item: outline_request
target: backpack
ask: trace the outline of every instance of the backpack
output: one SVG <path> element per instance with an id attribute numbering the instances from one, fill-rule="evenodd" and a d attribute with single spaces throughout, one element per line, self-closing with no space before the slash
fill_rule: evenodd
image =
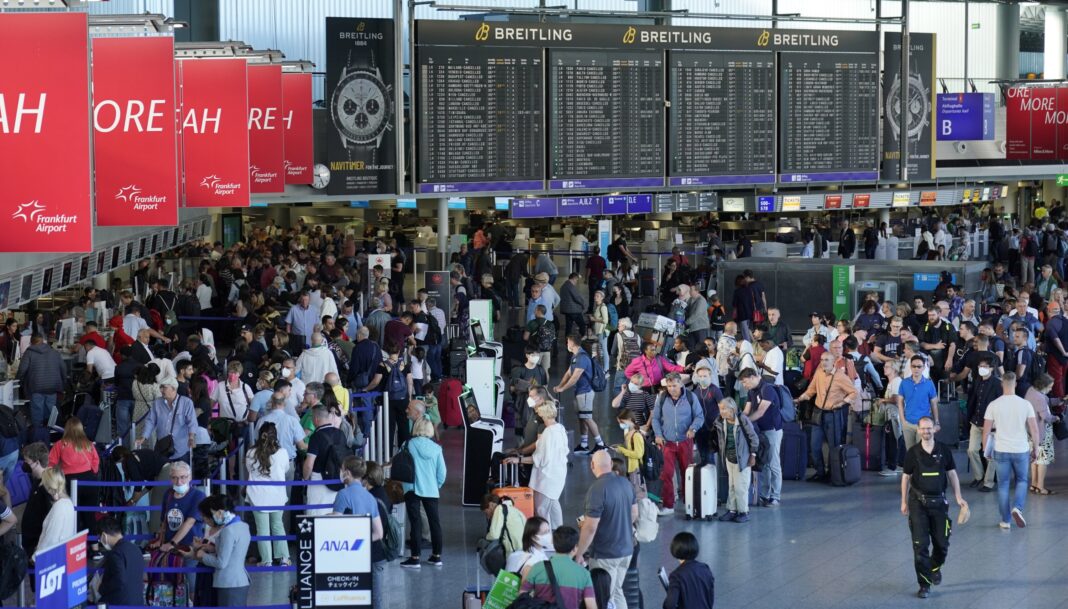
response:
<path id="1" fill-rule="evenodd" d="M 0 543 L 0 594 L 4 598 L 9 598 L 15 594 L 21 586 L 26 574 L 28 566 L 28 557 L 25 551 L 20 545 L 8 543 Z"/>
<path id="2" fill-rule="evenodd" d="M 333 491 L 339 491 L 344 488 L 344 484 L 340 482 L 341 474 L 341 462 L 340 449 L 331 442 L 327 448 L 323 457 L 323 467 L 322 476 L 324 480 L 340 480 L 337 482 L 329 483 L 324 486 Z"/>
<path id="3" fill-rule="evenodd" d="M 25 430 L 21 425 L 13 409 L 9 405 L 0 404 L 0 436 L 7 438 L 22 438 Z"/>
<path id="4" fill-rule="evenodd" d="M 415 484 L 415 468 L 414 459 L 408 448 L 407 441 L 393 458 L 390 473 L 390 479 L 398 482 Z"/>
<path id="5" fill-rule="evenodd" d="M 531 333 L 528 344 L 539 351 L 544 352 L 553 350 L 555 339 L 555 330 L 551 322 L 545 319 L 535 332 Z"/>
<path id="6" fill-rule="evenodd" d="M 658 480 L 663 467 L 664 460 L 661 448 L 654 442 L 645 442 L 645 453 L 639 465 L 639 470 L 644 480 L 649 481 Z"/>
<path id="7" fill-rule="evenodd" d="M 655 504 L 647 497 L 638 500 L 638 518 L 635 524 L 635 539 L 640 543 L 648 543 L 654 541 L 657 537 L 659 528 L 658 521 L 658 510 Z"/>
<path id="8" fill-rule="evenodd" d="M 641 355 L 641 337 L 635 332 L 631 338 L 622 335 L 622 344 L 624 356 L 627 364 L 628 364 Z"/>
<path id="9" fill-rule="evenodd" d="M 1066 239 L 1064 235 L 1058 235 L 1057 256 L 1063 258 L 1068 255 L 1068 239 Z"/>
<path id="10" fill-rule="evenodd" d="M 615 331 L 617 327 L 619 318 L 618 311 L 614 303 L 607 303 L 606 308 L 607 308 L 609 320 L 608 325 L 609 330 Z"/>
<path id="11" fill-rule="evenodd" d="M 1033 258 L 1037 257 L 1037 244 L 1034 238 L 1025 238 L 1023 246 L 1022 245 L 1023 255 L 1026 257 Z"/>
<path id="12" fill-rule="evenodd" d="M 178 317 L 175 308 L 177 301 L 177 296 L 175 296 L 170 304 L 166 303 L 161 296 L 159 299 L 166 308 L 166 310 L 163 315 L 164 328 L 168 330 L 178 324 Z"/>
<path id="13" fill-rule="evenodd" d="M 607 255 L 607 260 L 612 263 L 620 262 L 621 254 L 620 249 L 617 243 L 613 242 L 608 246 Z"/>
<path id="14" fill-rule="evenodd" d="M 425 339 L 426 344 L 431 345 L 437 345 L 441 343 L 442 336 L 442 332 L 436 318 L 433 315 L 427 314 L 428 322 L 428 328 Z"/>
<path id="15" fill-rule="evenodd" d="M 408 385 L 402 370 L 402 364 L 398 361 L 395 365 L 391 366 L 386 385 L 388 396 L 390 400 L 405 400 L 408 396 Z"/>
<path id="16" fill-rule="evenodd" d="M 380 499 L 376 499 L 383 526 L 383 531 L 382 544 L 385 560 L 390 561 L 396 560 L 400 556 L 403 549 L 403 537 L 401 527 L 393 515 L 391 511 L 387 510 L 385 505 Z"/>
<path id="17" fill-rule="evenodd" d="M 126 488 L 130 488 L 132 493 L 132 487 L 110 486 L 100 488 L 98 497 L 101 506 L 110 507 L 124 506 L 129 499 L 125 492 Z M 108 457 L 103 460 L 100 469 L 100 480 L 103 482 L 118 483 L 122 483 L 126 482 L 123 470 L 121 468 L 119 463 L 115 462 L 112 458 Z"/>
<path id="18" fill-rule="evenodd" d="M 607 387 L 607 375 L 595 358 L 589 357 L 591 368 L 588 374 L 592 390 L 597 393 L 605 391 Z"/>
<path id="19" fill-rule="evenodd" d="M 1052 232 L 1046 232 L 1044 238 L 1043 245 L 1043 249 L 1045 252 L 1052 253 L 1058 251 L 1058 241 L 1056 233 Z"/>
<path id="20" fill-rule="evenodd" d="M 160 316 L 159 312 L 154 309 L 148 309 L 148 323 L 151 328 L 157 331 L 162 331 L 164 328 L 163 318 Z"/>
<path id="21" fill-rule="evenodd" d="M 780 411 L 783 422 L 792 422 L 796 420 L 796 409 L 792 395 L 787 387 L 782 385 L 773 385 L 774 388 L 778 395 L 780 402 Z"/>

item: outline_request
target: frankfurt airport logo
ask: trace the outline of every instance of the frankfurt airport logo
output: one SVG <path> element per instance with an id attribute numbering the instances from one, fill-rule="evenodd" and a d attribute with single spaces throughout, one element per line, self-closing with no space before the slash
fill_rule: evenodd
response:
<path id="1" fill-rule="evenodd" d="M 203 178 L 199 186 L 206 188 L 215 196 L 230 196 L 235 194 L 241 187 L 241 183 L 225 182 L 216 175 L 212 174 Z"/>
<path id="2" fill-rule="evenodd" d="M 133 211 L 151 211 L 158 210 L 160 205 L 167 202 L 167 197 L 162 195 L 142 195 L 142 189 L 136 185 L 130 185 L 120 188 L 115 196 L 115 200 L 133 204 Z"/>
<path id="3" fill-rule="evenodd" d="M 632 27 L 628 27 L 623 36 L 623 43 L 628 45 L 634 43 L 636 35 L 636 28 L 631 26 Z"/>
<path id="4" fill-rule="evenodd" d="M 292 176 L 299 175 L 303 173 L 308 169 L 307 165 L 301 165 L 295 164 L 288 160 L 284 160 L 284 167 L 286 174 Z"/>
<path id="5" fill-rule="evenodd" d="M 758 38 L 757 42 L 757 46 L 762 47 L 767 47 L 769 43 L 770 39 L 770 34 L 768 30 L 763 30 Z"/>
<path id="6" fill-rule="evenodd" d="M 274 181 L 279 177 L 277 172 L 260 169 L 258 166 L 252 165 L 250 168 L 251 177 L 254 184 L 269 184 Z"/>
<path id="7" fill-rule="evenodd" d="M 490 26 L 486 23 L 482 23 L 475 33 L 475 41 L 484 41 L 488 40 L 490 31 Z"/>
<path id="8" fill-rule="evenodd" d="M 36 199 L 27 203 L 20 204 L 17 209 L 12 215 L 13 220 L 18 219 L 34 227 L 34 232 L 49 234 L 56 233 L 66 233 L 69 225 L 77 222 L 77 215 L 72 216 L 63 214 L 49 215 L 45 214 L 47 208 Z"/>

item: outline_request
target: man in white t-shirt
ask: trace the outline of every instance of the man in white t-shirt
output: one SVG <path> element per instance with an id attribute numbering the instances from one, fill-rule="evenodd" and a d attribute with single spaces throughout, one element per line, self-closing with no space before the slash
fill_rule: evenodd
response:
<path id="1" fill-rule="evenodd" d="M 1038 430 L 1034 409 L 1028 401 L 1015 395 L 1016 375 L 1012 372 L 1006 372 L 1002 378 L 1003 395 L 988 405 L 984 416 L 983 443 L 984 453 L 992 452 L 993 458 L 997 465 L 997 477 L 1000 518 L 999 526 L 1004 530 L 1010 529 L 1010 518 L 1021 528 L 1026 526 L 1022 511 L 1026 501 L 1029 483 L 1030 463 L 1034 461 L 1037 455 Z M 1009 480 L 1015 476 L 1015 489 L 1010 512 Z"/>
<path id="2" fill-rule="evenodd" d="M 98 346 L 94 341 L 86 341 L 85 346 L 86 350 L 86 362 L 87 370 L 97 374 L 102 381 L 109 381 L 113 379 L 116 366 L 115 361 L 107 350 Z"/>
<path id="3" fill-rule="evenodd" d="M 761 375 L 775 376 L 774 384 L 780 385 L 784 384 L 783 376 L 784 362 L 784 354 L 781 348 L 773 342 L 771 338 L 766 335 L 760 339 L 759 344 L 764 353 L 762 360 L 757 363 L 758 367 L 761 368 Z"/>

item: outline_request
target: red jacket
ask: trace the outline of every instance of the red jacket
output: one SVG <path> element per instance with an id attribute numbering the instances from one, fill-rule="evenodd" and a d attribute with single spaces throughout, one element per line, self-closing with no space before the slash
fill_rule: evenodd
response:
<path id="1" fill-rule="evenodd" d="M 71 444 L 65 441 L 59 441 L 50 449 L 48 467 L 54 467 L 58 465 L 65 476 L 91 471 L 95 473 L 99 470 L 99 456 L 95 448 L 91 446 L 89 450 L 78 450 Z"/>

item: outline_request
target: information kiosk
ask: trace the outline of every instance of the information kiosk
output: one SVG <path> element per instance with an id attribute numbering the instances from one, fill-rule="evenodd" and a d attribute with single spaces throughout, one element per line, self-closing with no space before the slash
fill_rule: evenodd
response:
<path id="1" fill-rule="evenodd" d="M 492 454 L 503 451 L 504 424 L 502 419 L 482 416 L 474 393 L 467 389 L 458 399 L 464 422 L 465 433 L 462 484 L 462 506 L 480 505 L 487 486 Z"/>

